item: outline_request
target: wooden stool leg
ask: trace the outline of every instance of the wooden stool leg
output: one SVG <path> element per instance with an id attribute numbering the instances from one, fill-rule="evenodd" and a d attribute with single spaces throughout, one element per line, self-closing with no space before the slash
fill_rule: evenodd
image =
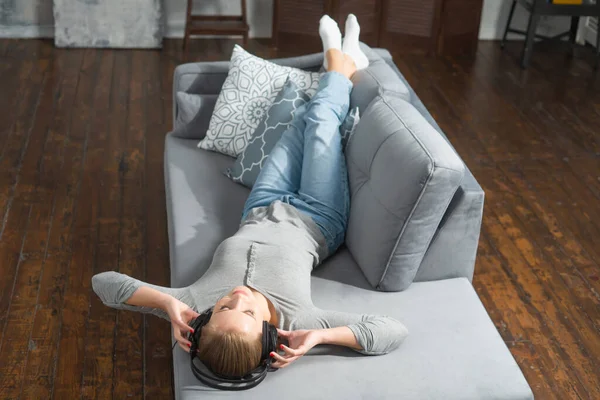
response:
<path id="1" fill-rule="evenodd" d="M 517 0 L 513 0 L 513 1 L 509 14 L 504 33 L 502 39 L 501 44 L 501 48 L 504 48 L 508 32 L 515 9 L 517 2 Z"/>
<path id="2" fill-rule="evenodd" d="M 185 58 L 187 59 L 189 52 L 189 44 L 190 36 L 191 22 L 192 8 L 193 0 L 187 0 L 186 20 L 184 32 L 183 49 Z"/>
<path id="3" fill-rule="evenodd" d="M 248 43 L 248 33 L 245 33 L 243 37 L 243 46 L 246 50 Z"/>

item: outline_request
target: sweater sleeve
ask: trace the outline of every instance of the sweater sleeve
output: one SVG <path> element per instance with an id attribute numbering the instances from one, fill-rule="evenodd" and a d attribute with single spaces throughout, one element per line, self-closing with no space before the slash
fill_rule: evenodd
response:
<path id="1" fill-rule="evenodd" d="M 170 295 L 183 302 L 194 309 L 188 288 L 168 288 L 149 284 L 123 274 L 112 271 L 97 274 L 92 277 L 92 286 L 94 291 L 105 305 L 116 309 L 134 311 L 152 314 L 169 321 L 170 320 L 167 313 L 161 309 L 148 307 L 142 307 L 130 305 L 125 303 L 139 287 L 145 286 Z"/>
<path id="2" fill-rule="evenodd" d="M 357 352 L 367 355 L 381 355 L 386 354 L 398 348 L 407 336 L 408 332 L 407 328 L 400 322 L 390 317 L 377 315 L 357 314 L 326 310 L 315 308 L 312 312 L 298 319 L 298 323 L 294 329 L 325 329 L 343 326 L 347 326 L 353 333 L 362 350 L 356 350 Z"/>

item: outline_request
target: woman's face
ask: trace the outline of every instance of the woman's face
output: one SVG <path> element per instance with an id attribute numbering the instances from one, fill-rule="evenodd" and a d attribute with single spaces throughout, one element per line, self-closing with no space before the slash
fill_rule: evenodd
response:
<path id="1" fill-rule="evenodd" d="M 263 313 L 255 296 L 255 293 L 245 286 L 236 286 L 216 303 L 209 324 L 211 329 L 224 332 L 255 333 L 262 333 Z"/>

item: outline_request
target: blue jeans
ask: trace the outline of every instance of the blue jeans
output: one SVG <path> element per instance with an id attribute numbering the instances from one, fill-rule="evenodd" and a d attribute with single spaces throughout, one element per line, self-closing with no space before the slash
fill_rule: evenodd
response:
<path id="1" fill-rule="evenodd" d="M 327 242 L 330 255 L 334 253 L 343 242 L 348 221 L 350 203 L 346 162 L 343 154 L 339 127 L 345 118 L 349 108 L 349 95 L 352 89 L 351 81 L 337 72 L 328 72 L 321 77 L 318 91 L 310 101 L 296 110 L 293 121 L 271 152 L 261 171 L 245 205 L 242 220 L 244 220 L 250 210 L 257 207 L 269 206 L 273 202 L 278 200 L 291 205 L 301 212 L 311 217 L 323 234 Z"/>

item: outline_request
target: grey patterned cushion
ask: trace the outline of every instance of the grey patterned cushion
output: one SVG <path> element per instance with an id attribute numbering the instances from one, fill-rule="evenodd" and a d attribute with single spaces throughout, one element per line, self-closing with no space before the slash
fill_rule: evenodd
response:
<path id="1" fill-rule="evenodd" d="M 226 170 L 225 174 L 234 181 L 250 188 L 254 185 L 258 176 L 270 153 L 292 121 L 296 110 L 308 101 L 310 97 L 291 80 L 288 80 L 258 126 L 243 153 L 237 158 L 232 167 Z M 342 143 L 344 148 L 352 135 L 359 120 L 358 107 L 350 111 L 340 127 L 340 133 L 342 137 Z"/>
<path id="2" fill-rule="evenodd" d="M 360 108 L 356 107 L 349 111 L 345 119 L 342 123 L 340 127 L 340 133 L 342 137 L 342 146 L 345 150 L 348 143 L 352 137 L 352 136 L 355 131 L 356 127 L 360 120 L 360 114 L 359 109 Z"/>
<path id="3" fill-rule="evenodd" d="M 321 74 L 314 72 L 309 72 L 286 66 L 281 66 L 252 55 L 236 44 L 231 58 L 230 69 L 216 103 L 205 138 L 197 145 L 203 149 L 210 150 L 236 157 L 244 151 L 253 133 L 289 77 L 300 88 L 304 90 L 309 97 L 316 92 Z"/>

